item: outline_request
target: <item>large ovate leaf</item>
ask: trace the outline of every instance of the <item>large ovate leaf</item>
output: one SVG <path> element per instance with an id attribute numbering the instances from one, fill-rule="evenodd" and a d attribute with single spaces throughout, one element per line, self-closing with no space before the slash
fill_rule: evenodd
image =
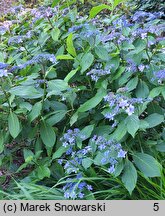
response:
<path id="1" fill-rule="evenodd" d="M 139 128 L 140 124 L 140 120 L 139 120 L 138 116 L 137 116 L 133 114 L 129 116 L 128 116 L 125 120 L 128 133 L 130 133 L 132 136 L 133 138 L 135 135 L 135 134 Z"/>
<path id="2" fill-rule="evenodd" d="M 84 140 L 90 137 L 94 128 L 94 125 L 89 125 L 85 127 L 80 131 L 79 136 L 85 137 L 81 139 Z"/>
<path id="3" fill-rule="evenodd" d="M 133 164 L 133 163 L 128 160 L 127 160 L 125 164 L 122 177 L 122 181 L 124 184 L 124 185 L 129 192 L 131 194 L 135 187 L 137 182 L 137 172 Z"/>
<path id="4" fill-rule="evenodd" d="M 55 111 L 53 115 L 52 115 L 48 118 L 46 120 L 47 123 L 52 126 L 61 121 L 65 116 L 67 112 L 66 110 L 58 110 L 60 111 Z"/>
<path id="5" fill-rule="evenodd" d="M 107 9 L 111 10 L 112 8 L 110 6 L 103 4 L 96 6 L 91 9 L 90 12 L 89 18 L 93 18 L 100 12 L 105 9 Z"/>
<path id="6" fill-rule="evenodd" d="M 82 166 L 86 169 L 87 169 L 91 166 L 93 162 L 91 158 L 84 158 L 82 161 Z"/>
<path id="7" fill-rule="evenodd" d="M 76 51 L 73 44 L 73 35 L 71 32 L 67 38 L 67 49 L 68 53 L 75 57 L 76 57 Z"/>
<path id="8" fill-rule="evenodd" d="M 41 112 L 42 108 L 42 102 L 40 102 L 42 101 L 38 102 L 35 104 L 34 105 L 32 108 L 31 112 L 30 112 L 28 117 L 30 122 L 31 122 L 39 116 Z"/>
<path id="9" fill-rule="evenodd" d="M 80 112 L 85 112 L 97 106 L 101 101 L 106 94 L 106 90 L 103 88 L 102 88 L 98 90 L 95 96 L 87 101 L 79 107 L 77 111 Z"/>
<path id="10" fill-rule="evenodd" d="M 163 121 L 164 123 L 164 116 L 157 113 L 154 113 L 150 115 L 144 119 L 149 125 L 148 128 L 152 128 L 162 123 Z"/>
<path id="11" fill-rule="evenodd" d="M 51 32 L 52 39 L 55 41 L 59 41 L 58 40 L 60 34 L 60 32 L 59 28 L 54 28 Z"/>
<path id="12" fill-rule="evenodd" d="M 150 155 L 143 153 L 136 153 L 134 154 L 133 155 L 133 159 L 135 164 L 138 168 L 144 175 L 148 177 L 152 177 L 161 176 L 161 166 L 155 158 Z"/>
<path id="13" fill-rule="evenodd" d="M 39 98 L 43 96 L 43 92 L 41 92 L 36 89 L 32 86 L 17 86 L 12 88 L 8 91 L 12 94 L 26 99 L 34 99 Z"/>
<path id="14" fill-rule="evenodd" d="M 147 85 L 144 81 L 140 80 L 136 89 L 136 96 L 139 98 L 147 98 L 149 94 L 149 89 Z"/>
<path id="15" fill-rule="evenodd" d="M 70 124 L 72 125 L 77 121 L 78 117 L 78 113 L 85 112 L 97 106 L 101 101 L 106 94 L 106 90 L 104 88 L 100 88 L 97 92 L 95 96 L 87 101 L 78 108 L 78 109 L 71 118 L 70 120 Z"/>
<path id="16" fill-rule="evenodd" d="M 79 69 L 78 67 L 77 69 L 70 71 L 65 78 L 64 81 L 69 82 L 70 79 L 76 74 Z"/>
<path id="17" fill-rule="evenodd" d="M 98 46 L 95 48 L 95 52 L 100 59 L 107 61 L 109 59 L 109 55 L 107 49 L 102 46 Z"/>
<path id="18" fill-rule="evenodd" d="M 20 132 L 20 125 L 19 120 L 16 114 L 12 112 L 10 112 L 8 119 L 8 121 L 9 131 L 12 137 L 15 138 L 17 137 Z"/>
<path id="19" fill-rule="evenodd" d="M 80 63 L 81 69 L 81 73 L 85 72 L 92 64 L 94 60 L 94 56 L 90 53 L 85 53 L 87 54 L 84 54 Z"/>
<path id="20" fill-rule="evenodd" d="M 37 175 L 40 180 L 41 180 L 46 177 L 48 177 L 49 179 L 50 175 L 50 169 L 46 166 L 39 166 L 37 170 Z"/>
<path id="21" fill-rule="evenodd" d="M 119 141 L 126 135 L 127 131 L 127 126 L 126 128 L 125 124 L 123 120 L 122 122 L 118 124 L 118 126 L 112 135 L 112 138 L 118 141 Z"/>
<path id="22" fill-rule="evenodd" d="M 138 83 L 138 77 L 135 77 L 129 81 L 126 86 L 129 92 L 130 91 L 131 91 L 136 88 L 136 87 Z"/>
<path id="23" fill-rule="evenodd" d="M 62 146 L 58 148 L 55 152 L 52 157 L 52 160 L 60 158 L 63 154 L 64 153 L 67 151 L 67 148 L 63 146 Z"/>
<path id="24" fill-rule="evenodd" d="M 67 82 L 63 80 L 59 79 L 55 79 L 55 80 L 48 81 L 48 91 L 52 91 L 59 92 L 67 90 L 68 86 L 69 87 Z"/>
<path id="25" fill-rule="evenodd" d="M 159 86 L 159 87 L 154 88 L 150 91 L 149 98 L 152 98 L 156 97 L 162 92 L 163 88 L 164 87 Z"/>
<path id="26" fill-rule="evenodd" d="M 56 139 L 56 135 L 52 127 L 44 121 L 41 123 L 40 131 L 40 135 L 42 140 L 46 147 L 51 148 L 54 146 Z"/>

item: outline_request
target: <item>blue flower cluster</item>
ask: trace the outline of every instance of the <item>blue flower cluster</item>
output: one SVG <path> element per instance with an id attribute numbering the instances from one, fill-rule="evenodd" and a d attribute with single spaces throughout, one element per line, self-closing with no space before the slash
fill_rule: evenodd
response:
<path id="1" fill-rule="evenodd" d="M 157 82 L 161 84 L 165 79 L 165 70 L 163 69 L 161 70 L 160 70 L 156 72 L 154 72 L 154 77 L 152 78 L 153 82 L 155 79 L 159 81 Z"/>
<path id="2" fill-rule="evenodd" d="M 6 69 L 9 65 L 5 63 L 0 62 L 0 69 Z"/>
<path id="3" fill-rule="evenodd" d="M 76 128 L 77 129 L 71 130 L 70 129 L 68 134 L 68 131 L 60 140 L 63 144 L 63 145 L 66 149 L 66 151 L 62 158 L 58 159 L 58 163 L 64 166 L 65 171 L 67 174 L 76 173 L 80 173 L 83 168 L 83 159 L 87 158 L 88 157 L 92 159 L 92 162 L 94 159 L 96 155 L 97 158 L 97 154 L 101 152 L 102 154 L 102 159 L 101 161 L 102 165 L 109 164 L 110 164 L 110 169 L 113 165 L 114 167 L 114 172 L 115 170 L 115 164 L 117 164 L 119 158 L 124 158 L 126 154 L 126 153 L 122 148 L 121 144 L 117 143 L 113 140 L 108 140 L 101 136 L 94 135 L 89 141 L 88 145 L 83 148 L 79 150 L 77 150 L 77 140 L 76 138 L 80 136 L 80 130 Z"/>
<path id="4" fill-rule="evenodd" d="M 112 22 L 112 26 L 104 26 L 106 34 L 101 37 L 101 41 L 104 43 L 109 42 L 107 41 L 112 41 L 116 44 L 120 45 L 124 42 L 126 42 L 133 43 L 137 38 L 145 39 L 148 37 L 149 33 L 155 34 L 161 38 L 161 36 L 165 29 L 164 25 L 157 23 L 157 25 L 153 25 L 153 24 L 154 23 L 150 22 L 145 23 L 145 21 L 150 21 L 154 20 L 163 16 L 163 12 L 157 13 L 150 13 L 141 11 L 137 11 L 132 17 L 121 16 Z M 148 46 L 154 45 L 153 44 L 153 43 L 157 43 L 159 41 L 154 41 L 148 40 Z M 126 34 L 123 32 L 127 32 Z"/>
<path id="5" fill-rule="evenodd" d="M 77 178 L 68 178 L 66 179 L 67 183 L 66 184 L 63 188 L 64 192 L 64 197 L 67 199 L 71 198 L 72 199 L 77 199 L 75 198 L 83 199 L 85 195 L 85 193 L 90 192 L 88 191 L 92 191 L 92 186 L 87 184 L 86 182 L 82 181 L 81 182 L 82 174 L 80 173 L 75 177 Z"/>
<path id="6" fill-rule="evenodd" d="M 101 33 L 100 32 L 97 28 L 93 28 L 95 27 L 89 23 L 85 23 L 83 24 L 79 24 L 81 25 L 71 26 L 73 27 L 69 28 L 69 32 L 75 32 L 79 30 L 81 30 L 81 32 L 80 32 L 78 36 L 77 34 L 78 39 L 80 36 L 82 39 L 86 39 L 97 36 Z"/>
<path id="7" fill-rule="evenodd" d="M 133 114 L 135 110 L 135 108 L 134 104 L 142 104 L 145 100 L 141 98 L 129 98 L 126 96 L 119 93 L 115 94 L 112 92 L 109 93 L 109 94 L 104 97 L 105 102 L 108 102 L 109 109 L 110 108 L 108 112 L 104 113 L 105 118 L 113 121 L 115 117 L 115 116 L 124 111 L 124 112 L 128 114 L 129 116 Z"/>
<path id="8" fill-rule="evenodd" d="M 45 62 L 45 61 L 49 61 L 53 63 L 53 64 L 57 64 L 57 62 L 56 58 L 54 54 L 40 53 L 42 54 L 39 54 L 35 56 L 30 60 L 29 60 L 23 64 L 22 64 L 18 66 L 20 70 L 21 69 L 26 68 L 27 66 L 38 63 L 39 64 L 41 64 Z"/>
<path id="9" fill-rule="evenodd" d="M 152 13 L 143 11 L 137 11 L 132 17 L 132 19 L 134 22 L 143 23 L 147 21 L 150 21 L 161 18 L 162 17 L 164 13 L 162 12 L 156 12 Z"/>
<path id="10" fill-rule="evenodd" d="M 0 24 L 0 35 L 1 35 L 5 34 L 7 31 L 11 31 L 10 30 L 11 25 L 12 27 L 13 21 L 5 21 L 1 23 Z"/>
<path id="11" fill-rule="evenodd" d="M 101 164 L 104 165 L 109 164 L 109 167 L 107 171 L 110 173 L 114 173 L 115 171 L 115 166 L 120 158 L 125 158 L 127 152 L 123 150 L 121 144 L 119 143 L 117 143 L 113 140 L 108 140 L 106 139 L 102 136 L 97 136 L 95 135 L 91 140 L 91 144 L 94 143 L 96 144 L 97 148 L 102 154 L 103 156 L 101 160 Z"/>
<path id="12" fill-rule="evenodd" d="M 21 5 L 11 7 L 10 12 L 16 14 L 21 11 L 25 9 L 24 8 L 23 5 L 19 4 Z"/>
<path id="13" fill-rule="evenodd" d="M 93 69 L 87 73 L 87 77 L 88 76 L 90 75 L 92 80 L 96 82 L 99 81 L 97 80 L 103 76 L 108 75 L 111 73 L 110 70 L 97 69 Z"/>
<path id="14" fill-rule="evenodd" d="M 9 38 L 8 43 L 9 45 L 14 44 L 20 44 L 24 42 L 27 38 L 26 36 L 12 36 L 14 37 Z"/>
<path id="15" fill-rule="evenodd" d="M 0 62 L 0 78 L 3 77 L 7 77 L 9 74 L 8 70 L 9 64 L 4 63 Z"/>
<path id="16" fill-rule="evenodd" d="M 131 59 L 128 59 L 127 62 L 127 68 L 126 66 L 127 71 L 129 71 L 133 73 L 138 72 L 144 72 L 145 68 L 147 68 L 147 65 L 142 64 L 138 65 Z"/>
<path id="17" fill-rule="evenodd" d="M 76 143 L 76 139 L 78 135 L 80 132 L 81 131 L 77 128 L 76 128 L 73 130 L 69 129 L 67 132 L 67 133 L 64 134 L 62 138 L 60 138 L 60 140 L 63 144 L 64 147 L 70 146 L 74 146 Z"/>
<path id="18" fill-rule="evenodd" d="M 38 20 L 44 18 L 50 18 L 57 14 L 58 9 L 57 7 L 53 7 L 55 8 L 40 6 L 42 7 L 35 8 L 31 10 L 31 15 L 34 17 L 33 22 L 37 21 Z"/>
<path id="19" fill-rule="evenodd" d="M 84 25 L 82 23 L 81 25 L 73 26 L 71 28 L 70 27 L 68 31 L 71 32 L 75 32 L 83 28 Z"/>
<path id="20" fill-rule="evenodd" d="M 72 130 L 70 128 L 63 136 L 60 140 L 63 144 L 66 149 L 66 151 L 60 159 L 58 159 L 58 163 L 63 166 L 66 173 L 69 174 L 76 174 L 76 178 L 68 178 L 66 184 L 63 188 L 64 192 L 64 197 L 68 199 L 71 198 L 71 199 L 80 198 L 80 199 L 84 197 L 85 193 L 92 190 L 92 186 L 81 180 L 82 176 L 82 171 L 84 170 L 83 161 L 87 159 L 91 160 L 91 167 L 93 163 L 99 164 L 94 160 L 98 160 L 97 158 L 99 155 L 99 162 L 100 166 L 104 168 L 108 173 L 113 174 L 115 171 L 115 167 L 121 159 L 125 158 L 127 152 L 123 150 L 121 144 L 113 140 L 109 140 L 102 136 L 95 135 L 89 140 L 88 145 L 83 148 L 77 150 L 77 141 L 78 143 L 77 137 L 80 137 L 80 129 L 76 128 Z"/>
<path id="21" fill-rule="evenodd" d="M 3 77 L 7 77 L 8 75 L 8 71 L 6 70 L 0 69 L 0 78 Z"/>

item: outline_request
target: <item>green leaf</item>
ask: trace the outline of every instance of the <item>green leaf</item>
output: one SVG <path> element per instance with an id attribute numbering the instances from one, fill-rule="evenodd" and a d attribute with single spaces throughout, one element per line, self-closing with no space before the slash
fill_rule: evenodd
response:
<path id="1" fill-rule="evenodd" d="M 10 131 L 11 136 L 15 139 L 18 135 L 20 132 L 20 125 L 19 120 L 16 114 L 12 112 L 10 112 L 8 119 L 9 133 Z"/>
<path id="2" fill-rule="evenodd" d="M 147 85 L 144 81 L 140 80 L 136 90 L 136 93 L 135 93 L 138 98 L 147 98 L 149 94 L 149 89 Z"/>
<path id="3" fill-rule="evenodd" d="M 76 74 L 79 69 L 78 67 L 77 69 L 70 71 L 65 78 L 64 81 L 69 82 L 70 79 Z"/>
<path id="4" fill-rule="evenodd" d="M 63 154 L 64 153 L 67 151 L 67 148 L 63 146 L 62 146 L 58 148 L 55 152 L 52 157 L 52 160 L 60 158 Z"/>
<path id="5" fill-rule="evenodd" d="M 164 99 L 165 99 L 165 88 L 163 88 L 161 93 Z"/>
<path id="6" fill-rule="evenodd" d="M 82 159 L 82 166 L 86 169 L 87 169 L 91 166 L 93 162 L 91 158 L 86 158 Z"/>
<path id="7" fill-rule="evenodd" d="M 104 125 L 96 127 L 92 133 L 94 135 L 103 136 L 111 133 L 113 129 L 110 125 Z"/>
<path id="8" fill-rule="evenodd" d="M 154 113 L 150 115 L 144 119 L 149 125 L 148 128 L 152 128 L 162 123 L 163 121 L 164 123 L 164 116 L 157 113 Z"/>
<path id="9" fill-rule="evenodd" d="M 44 166 L 39 166 L 37 170 L 37 175 L 40 180 L 41 180 L 46 177 L 48 177 L 49 179 L 50 175 L 50 169 L 48 167 Z"/>
<path id="10" fill-rule="evenodd" d="M 81 69 L 81 74 L 87 70 L 92 64 L 94 60 L 94 56 L 89 52 L 89 53 L 84 54 L 80 63 Z"/>
<path id="11" fill-rule="evenodd" d="M 71 126 L 77 121 L 78 117 L 78 112 L 74 113 L 70 120 L 70 124 Z"/>
<path id="12" fill-rule="evenodd" d="M 60 30 L 58 28 L 54 28 L 51 32 L 52 39 L 55 41 L 58 41 L 60 33 Z"/>
<path id="13" fill-rule="evenodd" d="M 102 163 L 101 160 L 105 157 L 104 154 L 105 153 L 100 152 L 99 151 L 94 159 L 94 164 L 100 166 L 101 165 L 102 167 Z"/>
<path id="14" fill-rule="evenodd" d="M 26 163 L 28 163 L 32 161 L 34 157 L 34 153 L 30 150 L 27 149 L 23 149 L 24 159 Z"/>
<path id="15" fill-rule="evenodd" d="M 54 131 L 52 127 L 44 121 L 41 123 L 40 131 L 40 135 L 42 140 L 46 147 L 51 148 L 54 146 L 56 140 L 56 136 Z"/>
<path id="16" fill-rule="evenodd" d="M 74 58 L 70 55 L 59 55 L 55 58 L 58 60 L 74 60 Z"/>
<path id="17" fill-rule="evenodd" d="M 39 98 L 43 96 L 43 92 L 40 92 L 37 90 L 32 86 L 17 86 L 12 88 L 8 91 L 12 94 L 26 99 L 34 99 Z"/>
<path id="18" fill-rule="evenodd" d="M 121 3 L 125 1 L 126 0 L 114 0 L 113 6 L 114 8 Z"/>
<path id="19" fill-rule="evenodd" d="M 0 130 L 0 154 L 3 152 L 4 148 L 4 135 Z"/>
<path id="20" fill-rule="evenodd" d="M 104 9 L 107 9 L 112 10 L 112 8 L 110 6 L 103 4 L 96 6 L 91 9 L 90 11 L 89 18 L 93 18 L 100 12 Z"/>
<path id="21" fill-rule="evenodd" d="M 65 116 L 67 112 L 66 110 L 60 110 L 55 112 L 54 113 L 54 114 L 47 119 L 46 120 L 47 123 L 52 126 L 61 121 Z"/>
<path id="22" fill-rule="evenodd" d="M 63 80 L 57 79 L 49 81 L 48 82 L 48 91 L 54 91 L 59 92 L 67 90 L 69 87 L 67 82 Z"/>
<path id="23" fill-rule="evenodd" d="M 147 154 L 143 153 L 136 153 L 133 155 L 133 159 L 135 164 L 138 168 L 144 175 L 148 177 L 152 177 L 161 176 L 161 166 L 155 158 Z"/>
<path id="24" fill-rule="evenodd" d="M 119 141 L 126 135 L 127 131 L 127 127 L 125 126 L 125 122 L 123 121 L 119 123 L 117 128 L 112 135 L 113 138 L 117 141 Z"/>
<path id="25" fill-rule="evenodd" d="M 100 59 L 107 61 L 109 59 L 109 55 L 107 49 L 105 47 L 101 46 L 98 46 L 95 48 L 95 52 Z"/>
<path id="26" fill-rule="evenodd" d="M 127 160 L 125 164 L 125 165 L 122 177 L 122 181 L 124 184 L 124 185 L 129 192 L 130 194 L 130 196 L 135 187 L 137 182 L 137 172 L 133 164 L 133 163 L 128 160 Z"/>
<path id="27" fill-rule="evenodd" d="M 32 108 L 32 109 L 28 116 L 29 121 L 31 122 L 38 117 L 41 113 L 42 105 L 41 101 L 36 103 L 35 104 Z"/>
<path id="28" fill-rule="evenodd" d="M 80 140 L 85 140 L 89 138 L 91 135 L 94 128 L 94 125 L 89 125 L 85 127 L 80 131 L 79 136 L 84 136 L 84 138 Z"/>
<path id="29" fill-rule="evenodd" d="M 61 0 L 53 0 L 51 7 L 54 8 L 60 1 Z"/>
<path id="30" fill-rule="evenodd" d="M 138 77 L 136 77 L 132 79 L 127 83 L 126 88 L 128 88 L 128 91 L 131 91 L 136 88 L 136 87 L 138 83 Z"/>
<path id="31" fill-rule="evenodd" d="M 101 101 L 106 94 L 106 90 L 104 88 L 100 88 L 97 92 L 95 96 L 87 101 L 78 108 L 78 109 L 71 118 L 70 120 L 70 124 L 71 126 L 77 121 L 78 117 L 78 113 L 81 112 L 85 112 L 97 106 Z"/>
<path id="32" fill-rule="evenodd" d="M 164 87 L 159 87 L 161 86 L 154 88 L 150 91 L 149 98 L 153 98 L 158 96 L 161 92 L 163 88 Z"/>
<path id="33" fill-rule="evenodd" d="M 75 57 L 76 57 L 77 53 L 76 55 L 76 51 L 73 44 L 73 35 L 71 32 L 67 38 L 67 49 L 68 53 Z"/>
<path id="34" fill-rule="evenodd" d="M 145 130 L 146 129 L 150 126 L 149 125 L 145 120 L 140 120 L 139 129 Z"/>
<path id="35" fill-rule="evenodd" d="M 139 118 L 137 118 L 139 117 L 133 114 L 129 116 L 125 119 L 125 120 L 128 133 L 130 133 L 134 139 L 135 135 L 135 134 L 139 128 L 140 122 Z"/>
<path id="36" fill-rule="evenodd" d="M 118 177 L 121 173 L 124 167 L 123 160 L 119 161 L 115 166 L 115 170 L 114 173 L 113 173 L 115 177 Z"/>
<path id="37" fill-rule="evenodd" d="M 106 90 L 104 88 L 100 88 L 100 90 L 99 88 L 95 96 L 87 101 L 78 108 L 77 112 L 85 112 L 97 106 L 102 100 L 106 94 Z"/>
<path id="38" fill-rule="evenodd" d="M 162 141 L 162 143 L 156 145 L 156 150 L 160 152 L 165 152 L 165 141 Z"/>

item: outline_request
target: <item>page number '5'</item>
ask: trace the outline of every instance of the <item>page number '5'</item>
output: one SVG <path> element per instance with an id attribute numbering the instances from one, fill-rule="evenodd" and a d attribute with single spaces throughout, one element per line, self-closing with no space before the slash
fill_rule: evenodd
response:
<path id="1" fill-rule="evenodd" d="M 154 211 L 158 211 L 159 209 L 159 203 L 154 203 L 153 208 Z"/>

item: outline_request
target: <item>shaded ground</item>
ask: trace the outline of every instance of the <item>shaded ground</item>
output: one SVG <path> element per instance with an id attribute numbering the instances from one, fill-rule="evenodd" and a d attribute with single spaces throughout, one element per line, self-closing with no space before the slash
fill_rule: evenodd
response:
<path id="1" fill-rule="evenodd" d="M 3 13 L 5 13 L 8 9 L 12 7 L 13 3 L 14 3 L 18 0 L 0 0 L 0 14 Z"/>

